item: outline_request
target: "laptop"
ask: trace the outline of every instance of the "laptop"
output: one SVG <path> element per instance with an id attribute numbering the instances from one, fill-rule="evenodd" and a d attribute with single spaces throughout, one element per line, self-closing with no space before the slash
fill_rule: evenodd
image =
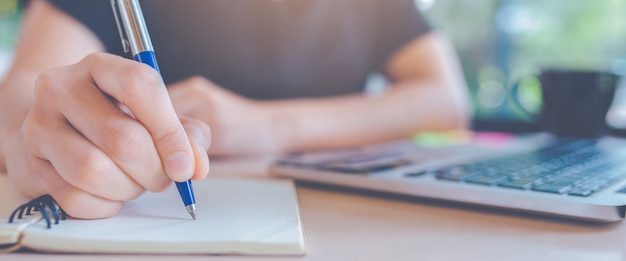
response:
<path id="1" fill-rule="evenodd" d="M 613 222 L 624 220 L 626 205 L 626 139 L 611 137 L 592 139 L 557 137 L 543 133 L 516 136 L 496 133 L 478 133 L 463 142 L 453 142 L 446 145 L 433 146 L 412 140 L 402 140 L 344 149 L 287 154 L 270 165 L 270 173 L 275 176 L 291 178 L 297 180 L 408 195 L 412 196 L 529 212 L 595 222 Z"/>

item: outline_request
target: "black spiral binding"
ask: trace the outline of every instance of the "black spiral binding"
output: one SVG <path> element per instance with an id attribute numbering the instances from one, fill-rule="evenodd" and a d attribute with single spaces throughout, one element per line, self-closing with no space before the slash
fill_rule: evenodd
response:
<path id="1" fill-rule="evenodd" d="M 51 215 L 54 219 L 54 223 L 58 225 L 59 220 L 63 220 L 67 219 L 66 213 L 62 210 L 54 199 L 49 195 L 43 195 L 28 202 L 15 209 L 11 215 L 8 222 L 12 223 L 17 214 L 17 219 L 22 219 L 26 215 L 32 215 L 32 211 L 37 211 L 41 213 L 47 224 L 47 228 L 50 229 L 51 227 Z"/>

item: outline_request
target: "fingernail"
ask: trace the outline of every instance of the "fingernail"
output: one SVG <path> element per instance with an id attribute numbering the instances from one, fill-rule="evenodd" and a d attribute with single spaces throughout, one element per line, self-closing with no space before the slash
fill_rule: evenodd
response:
<path id="1" fill-rule="evenodd" d="M 193 174 L 193 169 L 192 162 L 186 154 L 182 152 L 177 153 L 173 154 L 168 157 L 165 163 L 165 167 L 166 171 L 170 176 L 173 179 L 177 181 L 183 181 L 189 179 Z"/>

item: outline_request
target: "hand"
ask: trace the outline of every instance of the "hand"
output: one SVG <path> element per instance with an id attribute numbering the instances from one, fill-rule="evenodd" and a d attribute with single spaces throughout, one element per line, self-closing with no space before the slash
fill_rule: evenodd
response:
<path id="1" fill-rule="evenodd" d="M 150 66 L 109 54 L 91 54 L 76 64 L 42 73 L 37 80 L 33 105 L 20 127 L 9 132 L 9 137 L 3 145 L 10 180 L 21 193 L 34 197 L 49 193 L 69 215 L 78 218 L 100 218 L 112 216 L 119 212 L 124 202 L 136 198 L 145 191 L 162 191 L 175 181 L 204 178 L 208 171 L 207 151 L 210 141 L 210 131 L 204 123 L 187 118 L 180 118 L 176 115 L 160 75 Z"/>
<path id="2" fill-rule="evenodd" d="M 234 155 L 268 153 L 279 152 L 282 148 L 281 134 L 283 126 L 275 118 L 266 103 L 250 100 L 228 91 L 201 77 L 194 77 L 172 85 L 168 88 L 173 105 L 177 113 L 201 120 L 210 126 L 213 135 L 211 147 L 209 151 L 209 155 Z"/>

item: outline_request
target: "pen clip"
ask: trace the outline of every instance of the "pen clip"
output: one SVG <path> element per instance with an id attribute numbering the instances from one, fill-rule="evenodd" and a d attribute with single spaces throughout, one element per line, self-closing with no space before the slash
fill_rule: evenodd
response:
<path id="1" fill-rule="evenodd" d="M 119 12 L 117 2 L 117 0 L 110 0 L 115 20 L 122 44 L 124 53 L 128 53 L 130 50 L 130 44 L 129 40 L 125 37 L 127 35 L 125 34 L 124 34 L 122 26 L 120 21 L 120 17 L 118 13 Z"/>

